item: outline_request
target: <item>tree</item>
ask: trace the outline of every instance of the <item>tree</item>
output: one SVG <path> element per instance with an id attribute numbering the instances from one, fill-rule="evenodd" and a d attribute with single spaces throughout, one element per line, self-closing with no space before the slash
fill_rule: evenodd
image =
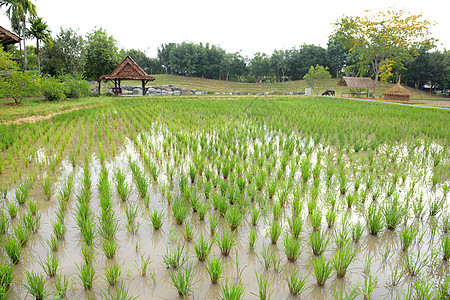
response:
<path id="1" fill-rule="evenodd" d="M 172 68 L 170 64 L 170 53 L 173 48 L 176 47 L 176 43 L 170 43 L 166 44 L 161 44 L 161 45 L 157 50 L 157 56 L 161 64 L 165 70 L 166 74 L 171 74 L 172 70 Z"/>
<path id="2" fill-rule="evenodd" d="M 254 56 L 250 61 L 249 65 L 249 69 L 250 73 L 254 76 L 257 81 L 261 81 L 262 77 L 266 76 L 270 76 L 272 72 L 270 63 L 270 59 L 268 55 L 264 53 L 257 52 Z"/>
<path id="3" fill-rule="evenodd" d="M 43 73 L 53 76 L 57 76 L 66 74 L 70 74 L 75 76 L 82 75 L 84 71 L 84 67 L 85 63 L 84 58 L 84 41 L 82 36 L 72 29 L 67 29 L 65 30 L 61 28 L 60 32 L 57 35 L 53 43 L 45 45 L 42 49 L 41 57 L 42 63 L 42 69 Z"/>
<path id="4" fill-rule="evenodd" d="M 320 87 L 320 83 L 325 80 L 331 78 L 331 76 L 329 72 L 328 71 L 328 67 L 324 67 L 319 65 L 316 65 L 316 67 L 311 66 L 307 74 L 304 75 L 303 78 L 308 85 L 309 86 L 314 90 L 316 94 L 319 94 Z"/>
<path id="5" fill-rule="evenodd" d="M 290 50 L 274 50 L 273 54 L 271 55 L 270 60 L 272 71 L 273 69 L 276 74 L 278 82 L 279 81 L 283 81 L 284 83 L 286 73 L 288 69 L 289 65 Z"/>
<path id="6" fill-rule="evenodd" d="M 31 72 L 23 72 L 19 70 L 16 63 L 10 59 L 7 53 L 0 49 L 0 74 L 2 74 L 0 77 L 0 98 L 5 98 L 9 97 L 13 98 L 16 104 L 20 103 L 25 97 L 32 96 L 39 92 L 39 79 L 37 75 Z"/>
<path id="7" fill-rule="evenodd" d="M 151 73 L 151 64 L 150 60 L 145 53 L 139 50 L 134 49 L 130 49 L 126 51 L 121 51 L 120 56 L 120 58 L 123 58 L 128 55 L 129 56 L 147 73 Z"/>
<path id="8" fill-rule="evenodd" d="M 357 58 L 355 54 L 350 52 L 346 49 L 344 47 L 342 43 L 333 39 L 329 39 L 327 47 L 327 57 L 328 65 L 329 69 L 336 72 L 332 74 L 339 78 L 343 74 L 350 74 L 354 75 L 353 72 L 352 66 L 356 64 Z"/>
<path id="9" fill-rule="evenodd" d="M 47 24 L 39 17 L 33 17 L 30 21 L 30 27 L 27 33 L 28 37 L 33 37 L 36 41 L 36 51 L 38 62 L 38 69 L 40 73 L 40 51 L 39 42 L 41 41 L 46 43 L 50 43 L 51 42 L 51 38 L 50 31 Z"/>
<path id="10" fill-rule="evenodd" d="M 110 74 L 117 66 L 119 62 L 117 42 L 114 38 L 106 33 L 106 31 L 101 28 L 100 29 L 96 29 L 87 34 L 86 41 L 87 39 L 85 50 L 85 75 L 88 80 L 94 80 L 98 81 L 99 89 L 100 94 L 100 75 Z"/>
<path id="11" fill-rule="evenodd" d="M 420 54 L 415 50 L 422 47 L 431 48 L 435 41 L 430 35 L 429 30 L 432 24 L 429 21 L 422 19 L 422 15 L 412 15 L 401 10 L 398 11 L 388 10 L 379 12 L 372 14 L 367 11 L 365 15 L 352 17 L 344 16 L 334 23 L 334 27 L 332 38 L 342 43 L 346 49 L 353 53 L 357 54 L 359 58 L 358 64 L 360 69 L 370 64 L 375 78 L 374 96 L 376 91 L 376 85 L 379 78 L 385 81 L 392 75 L 392 67 L 396 64 L 403 63 Z"/>
<path id="12" fill-rule="evenodd" d="M 29 14 L 31 16 L 36 16 L 36 6 L 29 0 L 0 0 L 0 7 L 4 6 L 8 7 L 6 13 L 11 21 L 12 27 L 17 29 L 20 28 L 19 32 L 23 42 L 24 54 L 24 69 L 27 70 L 28 66 L 26 46 L 26 22 Z"/>

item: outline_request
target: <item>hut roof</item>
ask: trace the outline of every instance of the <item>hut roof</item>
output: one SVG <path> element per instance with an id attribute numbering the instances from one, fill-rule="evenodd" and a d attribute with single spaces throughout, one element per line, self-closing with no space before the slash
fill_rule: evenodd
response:
<path id="1" fill-rule="evenodd" d="M 7 45 L 14 44 L 20 42 L 21 38 L 16 35 L 8 30 L 0 26 L 0 43 L 5 46 Z"/>
<path id="2" fill-rule="evenodd" d="M 406 89 L 402 86 L 400 84 L 400 80 L 395 86 L 383 92 L 383 96 L 407 96 L 411 97 L 413 94 Z"/>
<path id="3" fill-rule="evenodd" d="M 151 81 L 155 80 L 155 77 L 148 75 L 130 56 L 126 56 L 122 62 L 115 69 L 112 74 L 106 75 L 102 75 L 99 79 L 112 80 L 116 79 L 135 80 L 146 80 Z"/>
<path id="4" fill-rule="evenodd" d="M 371 78 L 365 77 L 342 77 L 337 84 L 339 86 L 347 86 L 351 89 L 365 89 L 369 90 L 374 88 L 375 83 Z"/>

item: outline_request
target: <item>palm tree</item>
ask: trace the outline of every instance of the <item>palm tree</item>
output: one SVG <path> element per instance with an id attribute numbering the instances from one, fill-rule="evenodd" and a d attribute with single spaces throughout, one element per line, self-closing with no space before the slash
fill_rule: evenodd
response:
<path id="1" fill-rule="evenodd" d="M 23 42 L 24 54 L 24 69 L 27 70 L 27 56 L 25 40 L 25 30 L 26 22 L 28 15 L 32 16 L 36 16 L 36 6 L 29 0 L 0 0 L 0 7 L 5 6 L 7 7 L 6 14 L 9 18 L 12 26 L 14 30 L 17 30 L 22 37 Z"/>
<path id="2" fill-rule="evenodd" d="M 36 51 L 38 62 L 38 69 L 40 73 L 40 53 L 39 42 L 42 41 L 46 43 L 50 42 L 51 40 L 50 30 L 49 29 L 47 23 L 43 21 L 41 17 L 34 17 L 30 19 L 30 27 L 26 34 L 30 37 L 33 37 L 36 41 Z"/>

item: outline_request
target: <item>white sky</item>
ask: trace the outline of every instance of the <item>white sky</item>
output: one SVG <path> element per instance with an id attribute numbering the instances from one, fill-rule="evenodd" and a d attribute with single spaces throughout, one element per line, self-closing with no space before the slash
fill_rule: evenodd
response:
<path id="1" fill-rule="evenodd" d="M 126 49 L 138 49 L 146 52 L 149 57 L 156 57 L 157 49 L 162 43 L 201 42 L 219 45 L 230 53 L 241 50 L 243 54 L 251 57 L 258 51 L 270 54 L 276 49 L 287 49 L 304 44 L 313 44 L 325 47 L 332 30 L 332 23 L 344 15 L 353 16 L 361 13 L 365 10 L 384 10 L 390 7 L 397 9 L 404 9 L 413 14 L 423 13 L 425 18 L 438 24 L 431 28 L 435 38 L 439 39 L 440 49 L 450 48 L 450 2 L 446 0 L 430 0 L 426 1 L 412 0 L 381 0 L 375 1 L 355 0 L 323 1 L 311 0 L 305 1 L 285 0 L 273 1 L 259 0 L 229 0 L 225 1 L 201 0 L 166 0 L 162 1 L 128 0 L 77 0 L 73 1 L 63 0 L 34 0 L 39 15 L 47 22 L 54 34 L 60 31 L 61 27 L 65 29 L 69 28 L 78 29 L 80 34 L 84 34 L 96 27 L 102 27 L 119 42 L 119 46 Z M 3 7 L 0 11 L 0 25 L 10 30 L 10 24 Z"/>

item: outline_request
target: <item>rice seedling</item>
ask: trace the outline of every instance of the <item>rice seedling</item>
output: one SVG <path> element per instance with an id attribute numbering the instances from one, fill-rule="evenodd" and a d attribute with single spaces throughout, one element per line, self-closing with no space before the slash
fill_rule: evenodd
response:
<path id="1" fill-rule="evenodd" d="M 322 213 L 321 209 L 317 207 L 310 215 L 310 220 L 313 231 L 316 231 L 320 229 L 322 224 Z"/>
<path id="2" fill-rule="evenodd" d="M 362 235 L 364 230 L 362 224 L 358 221 L 357 223 L 352 226 L 352 240 L 356 243 L 358 243 Z"/>
<path id="3" fill-rule="evenodd" d="M 291 234 L 293 238 L 297 239 L 299 238 L 301 233 L 302 233 L 304 220 L 303 222 L 303 220 L 300 216 L 292 215 L 292 217 L 288 224 L 289 226 L 289 231 Z"/>
<path id="4" fill-rule="evenodd" d="M 403 277 L 404 277 L 405 273 L 405 271 L 400 271 L 399 273 L 399 266 L 397 265 L 394 266 L 396 267 L 392 267 L 391 270 L 390 274 L 389 274 L 387 282 L 388 286 L 392 287 L 396 287 L 400 285 Z"/>
<path id="5" fill-rule="evenodd" d="M 379 210 L 373 202 L 369 207 L 367 212 L 364 217 L 365 217 L 366 223 L 366 228 L 368 229 L 369 233 L 373 235 L 377 235 L 384 227 L 384 218 L 382 213 L 380 209 Z"/>
<path id="6" fill-rule="evenodd" d="M 285 255 L 286 253 L 286 258 L 291 262 L 295 262 L 301 253 L 300 246 L 300 240 L 287 234 L 286 233 L 283 240 L 283 244 Z"/>
<path id="7" fill-rule="evenodd" d="M 255 248 L 256 244 L 256 237 L 257 235 L 256 228 L 252 227 L 250 230 L 248 242 L 249 248 L 252 252 Z"/>
<path id="8" fill-rule="evenodd" d="M 53 252 L 56 252 L 58 250 L 59 246 L 59 242 L 55 235 L 52 235 L 46 242 L 47 244 Z"/>
<path id="9" fill-rule="evenodd" d="M 92 264 L 94 255 L 95 254 L 94 249 L 92 245 L 88 245 L 84 244 L 81 247 L 82 257 L 85 263 L 88 264 Z"/>
<path id="10" fill-rule="evenodd" d="M 188 208 L 187 207 L 182 201 L 180 198 L 178 198 L 174 201 L 173 202 L 171 207 L 172 209 L 172 214 L 175 219 L 176 223 L 179 225 L 181 225 L 186 218 L 188 212 Z"/>
<path id="11" fill-rule="evenodd" d="M 316 279 L 317 285 L 320 286 L 324 286 L 326 281 L 330 276 L 333 268 L 330 261 L 327 262 L 325 258 L 322 256 L 320 257 L 313 257 L 313 270 L 314 270 L 313 274 Z"/>
<path id="12" fill-rule="evenodd" d="M 30 183 L 27 179 L 23 184 L 18 187 L 15 192 L 15 197 L 18 204 L 21 205 L 25 204 L 28 198 L 29 193 L 31 186 L 31 181 Z"/>
<path id="13" fill-rule="evenodd" d="M 55 282 L 55 289 L 56 289 L 55 293 L 58 298 L 59 296 L 59 299 L 65 299 L 68 288 L 70 283 L 66 276 L 58 276 Z"/>
<path id="14" fill-rule="evenodd" d="M 211 251 L 213 243 L 213 241 L 209 241 L 204 237 L 203 233 L 202 233 L 196 242 L 193 243 L 193 246 L 194 252 L 199 261 L 205 261 Z"/>
<path id="15" fill-rule="evenodd" d="M 7 216 L 4 212 L 3 210 L 1 211 L 0 212 L 0 237 L 4 235 L 8 232 L 9 226 L 9 220 Z"/>
<path id="16" fill-rule="evenodd" d="M 274 290 L 271 290 L 271 286 L 269 282 L 268 284 L 268 279 L 262 272 L 258 277 L 258 275 L 255 270 L 255 275 L 257 280 L 258 286 L 258 293 L 259 299 L 268 300 L 271 298 L 274 292 Z"/>
<path id="17" fill-rule="evenodd" d="M 269 250 L 269 246 L 267 246 L 264 243 L 259 257 L 258 258 L 260 261 L 264 266 L 266 270 L 268 270 L 273 266 L 275 259 L 275 252 Z"/>
<path id="18" fill-rule="evenodd" d="M 7 205 L 7 209 L 9 214 L 11 218 L 12 219 L 16 217 L 18 213 L 19 208 L 15 201 L 10 201 Z"/>
<path id="19" fill-rule="evenodd" d="M 281 224 L 279 220 L 273 219 L 271 223 L 267 229 L 266 228 L 266 233 L 269 237 L 271 240 L 272 244 L 276 244 L 283 230 L 283 226 Z"/>
<path id="20" fill-rule="evenodd" d="M 400 204 L 398 196 L 394 196 L 396 197 L 392 197 L 391 201 L 388 202 L 390 203 L 386 203 L 382 210 L 387 228 L 390 230 L 395 230 L 395 229 L 401 222 L 406 212 L 403 206 Z"/>
<path id="21" fill-rule="evenodd" d="M 180 268 L 186 263 L 188 259 L 184 254 L 184 249 L 185 249 L 184 245 L 178 244 L 175 248 L 171 249 L 166 248 L 166 251 L 163 255 L 163 260 L 168 267 L 171 268 L 176 269 Z"/>
<path id="22" fill-rule="evenodd" d="M 220 250 L 223 256 L 228 256 L 231 250 L 231 249 L 235 243 L 235 235 L 232 231 L 224 230 L 216 239 L 216 243 Z"/>
<path id="23" fill-rule="evenodd" d="M 210 232 L 213 237 L 215 235 L 219 220 L 217 216 L 214 214 L 210 217 L 209 221 L 210 227 Z"/>
<path id="24" fill-rule="evenodd" d="M 191 263 L 187 263 L 184 269 L 182 270 L 175 271 L 173 270 L 169 270 L 169 276 L 171 279 L 174 286 L 178 293 L 178 295 L 184 298 L 192 291 L 192 288 L 194 284 L 194 271 L 195 271 L 193 266 Z"/>
<path id="25" fill-rule="evenodd" d="M 80 265 L 76 264 L 76 266 L 79 272 L 78 277 L 85 290 L 89 290 L 92 288 L 95 275 L 95 269 L 93 264 L 91 263 L 83 263 Z"/>
<path id="26" fill-rule="evenodd" d="M 409 248 L 412 243 L 417 236 L 419 232 L 419 228 L 417 224 L 412 224 L 408 226 L 405 226 L 402 230 L 400 234 L 400 239 L 401 243 L 402 251 L 408 251 Z"/>
<path id="27" fill-rule="evenodd" d="M 42 188 L 43 193 L 44 197 L 45 200 L 48 201 L 51 199 L 51 195 L 52 193 L 50 179 L 48 175 L 44 177 Z"/>
<path id="28" fill-rule="evenodd" d="M 219 258 L 214 258 L 211 260 L 207 260 L 206 266 L 205 264 L 206 269 L 205 269 L 209 276 L 212 284 L 217 284 L 222 277 L 223 269 L 224 271 L 225 266 L 221 261 Z"/>
<path id="29" fill-rule="evenodd" d="M 446 235 L 445 234 L 442 238 L 441 243 L 441 247 L 443 255 L 443 260 L 447 261 L 450 257 L 450 236 Z"/>
<path id="30" fill-rule="evenodd" d="M 192 241 L 195 233 L 195 230 L 191 224 L 192 223 L 186 222 L 184 227 L 183 236 L 185 239 L 185 240 L 189 242 Z"/>
<path id="31" fill-rule="evenodd" d="M 57 255 L 56 256 L 53 252 L 51 255 L 47 253 L 46 259 L 40 262 L 40 264 L 42 267 L 44 271 L 49 277 L 53 277 L 55 276 L 59 265 L 59 261 Z"/>
<path id="32" fill-rule="evenodd" d="M 203 202 L 198 205 L 197 214 L 198 212 L 199 219 L 200 221 L 204 221 L 204 219 L 209 208 L 209 203 L 207 202 Z"/>
<path id="33" fill-rule="evenodd" d="M 38 209 L 39 208 L 37 203 L 36 200 L 32 199 L 29 199 L 28 201 L 29 213 L 34 216 L 37 213 Z"/>
<path id="34" fill-rule="evenodd" d="M 20 243 L 21 247 L 23 247 L 27 244 L 30 239 L 30 232 L 24 220 L 25 219 L 21 219 L 14 228 L 14 234 L 18 242 Z"/>
<path id="35" fill-rule="evenodd" d="M 221 292 L 220 299 L 225 300 L 239 300 L 244 298 L 245 288 L 244 283 L 243 285 L 242 281 L 238 280 L 232 283 L 229 283 L 228 280 L 221 287 Z"/>
<path id="36" fill-rule="evenodd" d="M 45 299 L 48 295 L 48 293 L 45 289 L 45 281 L 44 277 L 40 274 L 33 272 L 26 272 L 26 282 L 24 283 L 24 287 L 27 291 L 34 299 L 39 300 Z"/>
<path id="37" fill-rule="evenodd" d="M 102 249 L 107 259 L 111 259 L 114 258 L 117 252 L 119 246 L 118 245 L 116 241 L 112 240 L 104 240 L 102 244 Z"/>
<path id="38" fill-rule="evenodd" d="M 117 169 L 114 174 L 114 175 L 116 190 L 121 200 L 124 202 L 128 200 L 131 194 L 131 189 L 128 184 L 128 183 L 125 182 L 125 174 L 122 170 L 118 169 Z"/>
<path id="39" fill-rule="evenodd" d="M 14 277 L 13 272 L 14 274 L 14 264 L 7 262 L 3 257 L 0 264 L 0 290 L 1 290 L 5 293 L 9 288 L 11 284 Z M 5 296 L 4 294 L 0 294 L 0 296 Z"/>
<path id="40" fill-rule="evenodd" d="M 416 254 L 412 253 L 407 253 L 402 257 L 400 261 L 406 271 L 410 276 L 415 277 L 413 276 L 418 276 L 420 273 L 425 267 L 427 263 L 429 257 L 425 257 L 421 258 L 421 256 L 420 252 Z"/>
<path id="41" fill-rule="evenodd" d="M 225 216 L 225 219 L 229 226 L 232 231 L 235 231 L 239 226 L 243 220 L 244 216 L 241 209 L 238 205 L 231 205 L 227 212 Z"/>
<path id="42" fill-rule="evenodd" d="M 327 221 L 328 228 L 332 228 L 334 225 L 337 217 L 337 213 L 335 209 L 331 207 L 330 207 L 326 213 L 325 218 L 326 216 L 326 223 Z"/>
<path id="43" fill-rule="evenodd" d="M 301 278 L 298 271 L 294 270 L 291 274 L 290 276 L 286 276 L 286 281 L 288 285 L 290 293 L 294 296 L 300 295 L 302 293 L 306 290 L 306 277 Z"/>
<path id="44" fill-rule="evenodd" d="M 154 230 L 159 230 L 162 226 L 164 222 L 164 216 L 162 212 L 157 212 L 159 211 L 155 210 L 150 214 L 150 221 L 152 226 Z"/>
<path id="45" fill-rule="evenodd" d="M 325 233 L 321 230 L 317 230 L 319 231 L 311 231 L 309 235 L 310 245 L 314 255 L 318 256 L 322 255 L 328 245 L 330 241 L 330 238 L 325 237 Z"/>
<path id="46" fill-rule="evenodd" d="M 444 197 L 440 199 L 433 199 L 435 200 L 430 199 L 429 204 L 429 215 L 431 216 L 435 216 L 443 209 L 444 203 L 445 198 Z"/>
<path id="47" fill-rule="evenodd" d="M 113 240 L 119 230 L 119 223 L 117 217 L 116 219 L 113 212 L 110 213 L 102 213 L 100 220 L 100 225 L 99 232 L 101 236 L 105 239 L 109 240 Z"/>
<path id="48" fill-rule="evenodd" d="M 94 238 L 95 234 L 95 227 L 94 222 L 90 219 L 86 219 L 86 221 L 85 221 L 81 224 L 80 231 L 82 239 L 87 245 L 92 245 L 93 243 Z"/>
<path id="49" fill-rule="evenodd" d="M 363 298 L 368 300 L 372 299 L 372 295 L 377 285 L 378 281 L 376 277 L 374 278 L 371 274 L 367 274 L 364 278 L 364 284 L 361 290 L 361 294 L 365 297 Z"/>
<path id="50" fill-rule="evenodd" d="M 336 276 L 341 278 L 344 277 L 350 264 L 353 260 L 356 254 L 354 249 L 353 248 L 350 244 L 347 244 L 346 246 L 338 248 L 334 255 L 332 259 L 332 264 L 336 272 Z"/>
<path id="51" fill-rule="evenodd" d="M 105 268 L 105 280 L 111 285 L 109 286 L 113 286 L 117 285 L 122 273 L 120 266 L 116 263 L 112 263 L 110 266 Z"/>
<path id="52" fill-rule="evenodd" d="M 53 222 L 52 223 L 53 233 L 55 237 L 59 240 L 60 240 L 64 239 L 67 229 L 67 228 L 63 220 L 59 219 L 58 219 Z"/>

